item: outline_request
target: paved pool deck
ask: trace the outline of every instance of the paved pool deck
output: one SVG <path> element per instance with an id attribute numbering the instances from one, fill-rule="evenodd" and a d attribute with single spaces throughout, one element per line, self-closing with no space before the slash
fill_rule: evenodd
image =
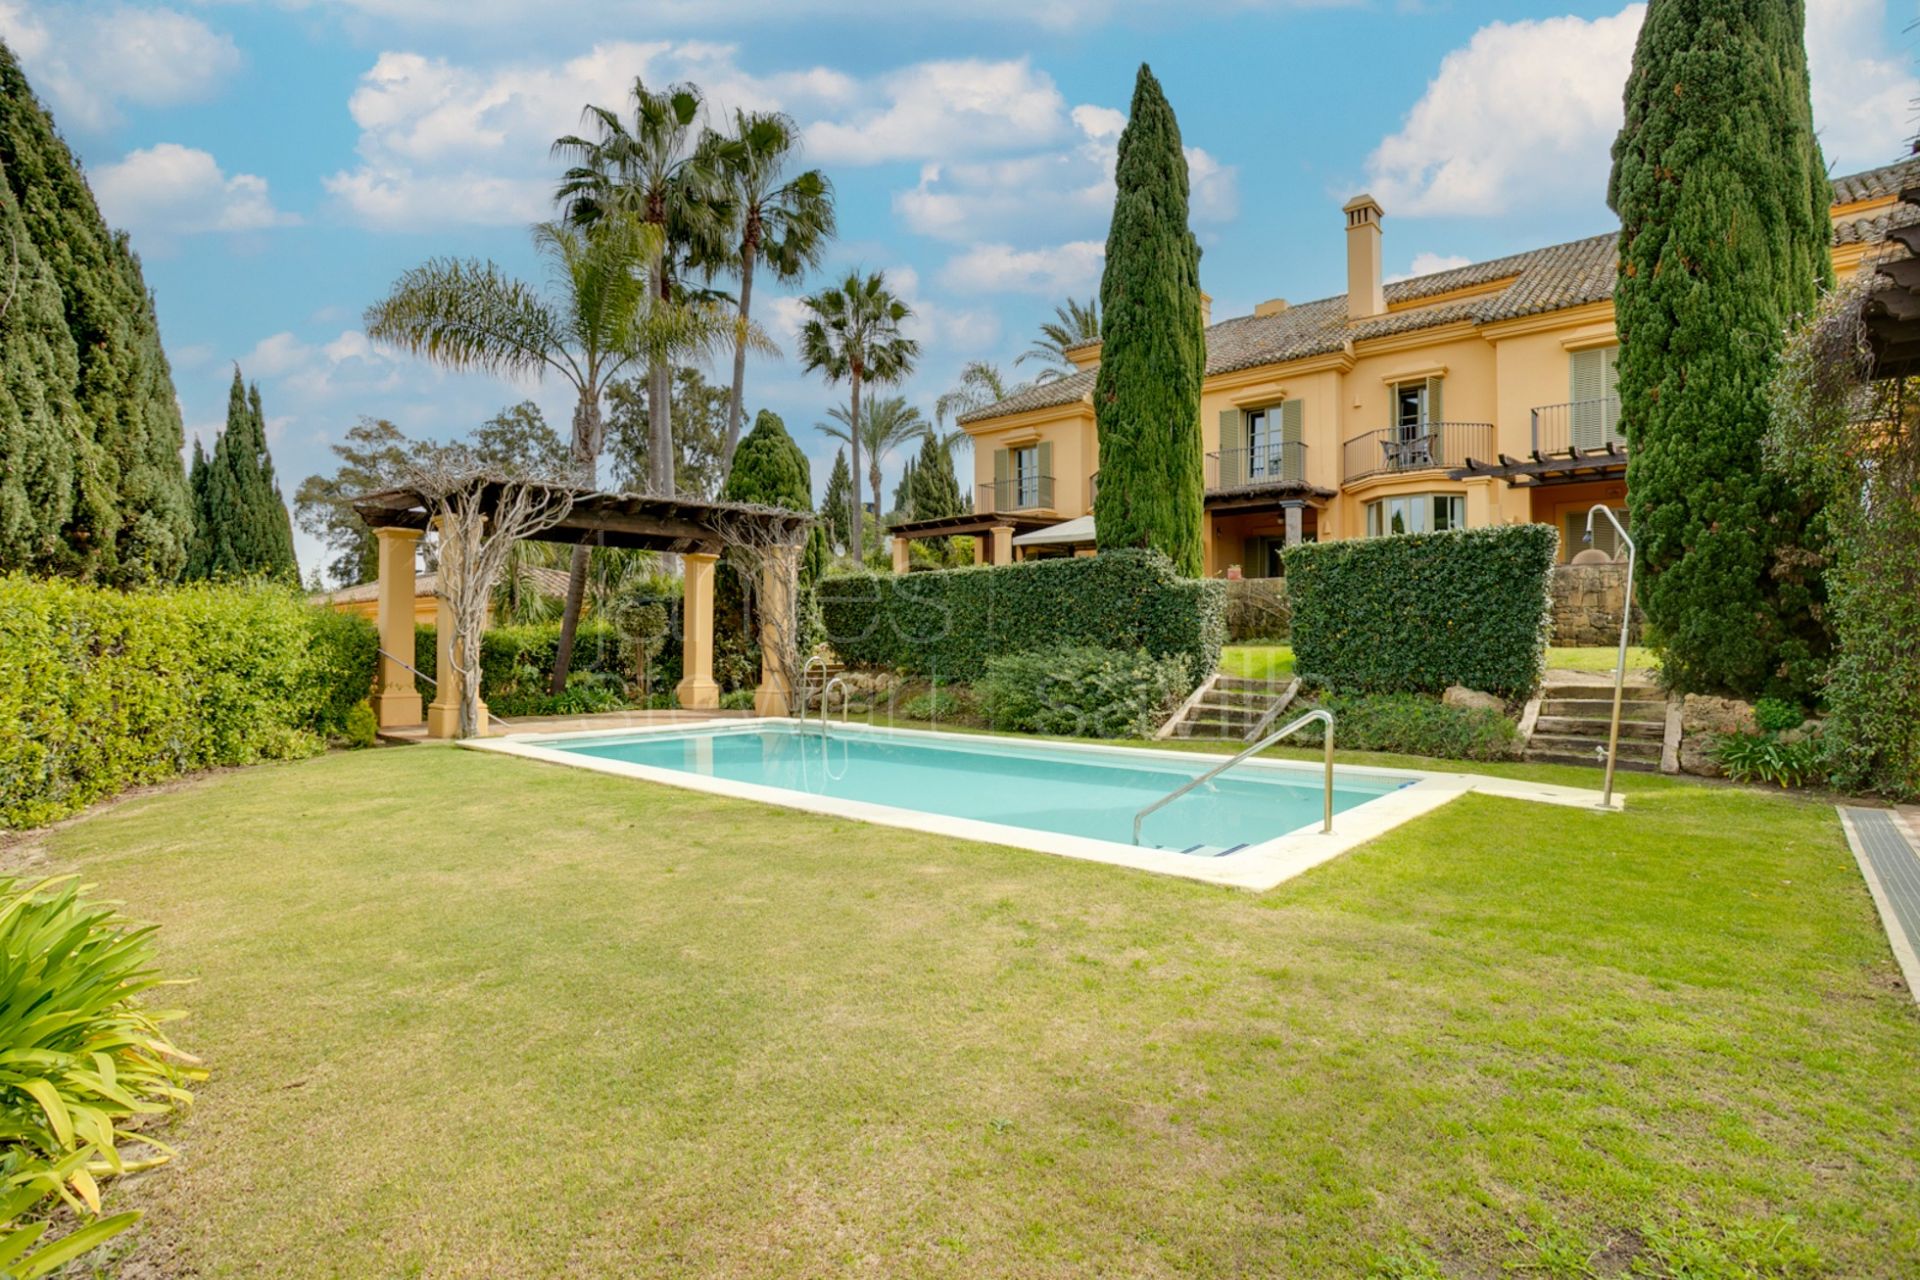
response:
<path id="1" fill-rule="evenodd" d="M 1920 807 L 1906 806 L 1894 809 L 1874 809 L 1843 805 L 1837 807 L 1847 838 L 1873 899 L 1911 997 L 1920 1003 Z"/>

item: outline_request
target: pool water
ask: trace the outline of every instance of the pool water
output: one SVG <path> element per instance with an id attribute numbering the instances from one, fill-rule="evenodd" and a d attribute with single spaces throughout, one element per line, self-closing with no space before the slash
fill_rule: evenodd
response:
<path id="1" fill-rule="evenodd" d="M 823 738 L 817 725 L 769 724 L 543 742 L 549 750 L 802 793 L 1131 845 L 1134 813 L 1218 762 L 1198 755 L 1189 762 L 1079 748 L 836 730 Z M 1253 767 L 1229 771 L 1146 818 L 1141 845 L 1203 856 L 1220 856 L 1303 829 L 1317 830 L 1322 818 L 1323 776 L 1320 770 Z M 1409 780 L 1335 772 L 1334 806 L 1336 814 L 1411 784 Z"/>

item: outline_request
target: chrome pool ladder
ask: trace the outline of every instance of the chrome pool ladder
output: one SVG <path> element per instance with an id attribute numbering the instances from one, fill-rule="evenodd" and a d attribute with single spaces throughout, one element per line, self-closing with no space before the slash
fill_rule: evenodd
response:
<path id="1" fill-rule="evenodd" d="M 828 723 L 827 716 L 830 693 L 835 687 L 839 687 L 842 694 L 842 720 L 844 725 L 849 716 L 850 694 L 843 677 L 835 675 L 822 690 L 818 712 L 820 735 L 823 739 L 828 736 Z"/>
<path id="2" fill-rule="evenodd" d="M 1323 834 L 1331 833 L 1333 814 L 1333 765 L 1335 720 L 1332 713 L 1322 708 L 1308 712 L 1203 774 L 1194 778 L 1141 809 L 1134 815 L 1132 843 L 1139 846 L 1144 819 L 1156 811 L 1256 754 L 1270 747 L 1312 722 L 1319 721 L 1325 725 L 1324 764 Z"/>

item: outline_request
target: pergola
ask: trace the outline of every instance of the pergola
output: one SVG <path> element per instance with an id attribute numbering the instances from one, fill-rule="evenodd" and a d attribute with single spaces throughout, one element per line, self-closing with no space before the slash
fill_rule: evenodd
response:
<path id="1" fill-rule="evenodd" d="M 909 565 L 909 543 L 914 540 L 964 536 L 973 536 L 975 564 L 1013 564 L 1014 537 L 1047 528 L 1062 521 L 1059 517 L 1039 517 L 1028 514 L 985 512 L 898 522 L 887 527 L 891 536 L 894 572 L 905 574 Z"/>
<path id="2" fill-rule="evenodd" d="M 751 547 L 762 559 L 763 590 L 759 615 L 763 654 L 762 677 L 755 698 L 756 714 L 783 715 L 791 711 L 791 675 L 777 659 L 777 644 L 791 633 L 799 551 L 814 517 L 804 512 L 747 504 L 701 501 L 574 488 L 566 517 L 528 537 L 533 541 L 671 552 L 683 556 L 683 676 L 675 695 L 682 708 L 711 709 L 719 706 L 719 690 L 713 679 L 714 565 L 726 547 Z M 358 497 L 351 505 L 378 538 L 378 623 L 381 653 L 372 703 L 381 727 L 426 723 L 429 736 L 454 737 L 461 691 L 450 653 L 454 627 L 444 598 L 437 612 L 438 678 L 433 703 L 424 709 L 414 684 L 414 569 L 417 543 L 433 522 L 434 501 L 417 489 L 398 487 Z M 482 510 L 498 498 L 498 485 L 481 488 Z"/>

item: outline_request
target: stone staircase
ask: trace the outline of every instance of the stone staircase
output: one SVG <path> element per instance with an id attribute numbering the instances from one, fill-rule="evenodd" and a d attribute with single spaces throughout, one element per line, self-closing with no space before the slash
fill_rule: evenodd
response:
<path id="1" fill-rule="evenodd" d="M 1577 676 L 1570 673 L 1549 673 L 1555 676 L 1542 691 L 1540 709 L 1521 758 L 1534 762 L 1603 766 L 1612 708 L 1613 684 L 1609 675 Z M 1660 771 L 1668 703 L 1665 693 L 1649 681 L 1630 675 L 1623 695 L 1617 767 L 1624 770 Z"/>
<path id="2" fill-rule="evenodd" d="M 1257 730 L 1272 726 L 1298 691 L 1297 680 L 1277 688 L 1272 682 L 1216 674 L 1203 684 L 1162 727 L 1156 737 L 1233 741 L 1250 741 Z"/>

